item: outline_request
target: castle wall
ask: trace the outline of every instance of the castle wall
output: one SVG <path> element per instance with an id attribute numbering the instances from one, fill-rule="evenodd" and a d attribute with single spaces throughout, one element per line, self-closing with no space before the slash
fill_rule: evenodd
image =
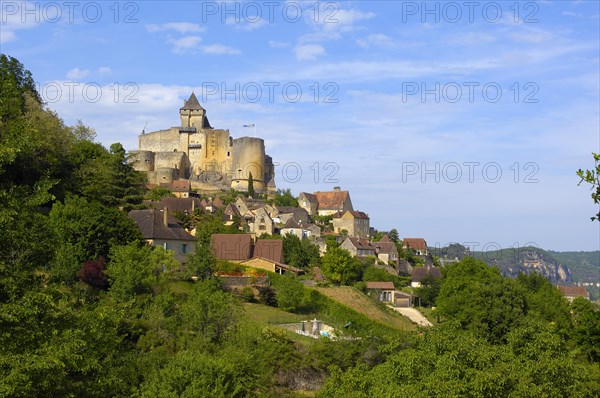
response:
<path id="1" fill-rule="evenodd" d="M 249 174 L 252 173 L 254 189 L 259 192 L 265 190 L 265 183 L 264 179 L 265 171 L 265 153 L 264 140 L 259 138 L 247 137 L 242 137 L 233 140 L 233 171 L 232 188 L 240 190 L 247 190 Z"/>
<path id="2" fill-rule="evenodd" d="M 203 133 L 205 142 L 202 149 L 199 167 L 200 171 L 217 171 L 229 177 L 231 172 L 232 164 L 232 159 L 234 158 L 233 149 L 233 143 L 228 130 L 218 129 L 206 129 L 201 132 Z"/>
<path id="3" fill-rule="evenodd" d="M 177 127 L 166 130 L 162 130 L 145 134 L 139 135 L 139 149 L 143 151 L 151 151 L 156 152 L 177 150 L 178 151 L 182 150 L 180 143 L 180 135 Z"/>
<path id="4" fill-rule="evenodd" d="M 182 152 L 156 152 L 154 157 L 155 161 L 155 165 L 154 169 L 158 171 L 159 170 L 164 168 L 175 169 L 177 170 L 176 174 L 176 178 L 184 178 L 185 176 L 186 155 Z"/>

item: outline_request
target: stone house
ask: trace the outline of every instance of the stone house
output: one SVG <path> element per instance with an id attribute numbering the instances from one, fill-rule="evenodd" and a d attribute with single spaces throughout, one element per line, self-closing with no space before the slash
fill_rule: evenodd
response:
<path id="1" fill-rule="evenodd" d="M 276 221 L 284 226 L 291 217 L 300 225 L 304 226 L 309 225 L 310 221 L 308 212 L 304 209 L 299 207 L 279 206 L 275 206 L 274 215 L 280 220 Z"/>
<path id="2" fill-rule="evenodd" d="M 430 276 L 436 278 L 441 278 L 442 276 L 441 272 L 440 272 L 439 268 L 435 267 L 423 266 L 425 267 L 415 267 L 412 269 L 411 276 L 412 280 L 411 283 L 411 287 L 416 288 L 421 287 L 421 282 L 426 276 Z"/>
<path id="3" fill-rule="evenodd" d="M 347 237 L 343 242 L 340 247 L 348 251 L 354 257 L 362 257 L 375 256 L 375 249 L 371 242 L 366 239 L 362 238 Z"/>
<path id="4" fill-rule="evenodd" d="M 366 282 L 366 286 L 367 292 L 370 296 L 382 302 L 391 304 L 393 301 L 393 295 L 396 289 L 395 288 L 393 282 L 373 281 L 369 281 L 371 282 Z"/>
<path id="5" fill-rule="evenodd" d="M 410 249 L 415 255 L 422 256 L 428 256 L 428 250 L 426 242 L 423 238 L 404 238 L 402 242 L 402 247 L 405 249 Z"/>
<path id="6" fill-rule="evenodd" d="M 290 235 L 294 235 L 301 239 L 308 237 L 308 231 L 304 229 L 296 222 L 294 218 L 290 218 L 287 222 L 283 228 L 281 228 L 280 233 L 283 236 Z"/>
<path id="7" fill-rule="evenodd" d="M 396 246 L 394 242 L 390 240 L 388 236 L 384 235 L 380 241 L 376 242 L 372 242 L 372 244 L 375 248 L 375 252 L 379 260 L 383 263 L 390 266 L 397 267 L 399 259 L 399 254 Z"/>
<path id="8" fill-rule="evenodd" d="M 274 223 L 270 216 L 265 207 L 262 207 L 257 210 L 253 212 L 254 216 L 252 221 L 249 224 L 249 231 L 257 236 L 260 236 L 264 234 L 272 235 L 274 231 Z"/>
<path id="9" fill-rule="evenodd" d="M 311 216 L 317 215 L 318 205 L 317 197 L 314 194 L 302 192 L 299 195 L 298 200 L 299 206 L 306 211 Z"/>
<path id="10" fill-rule="evenodd" d="M 370 221 L 369 217 L 365 212 L 350 210 L 343 212 L 336 212 L 333 216 L 332 222 L 335 233 L 339 234 L 345 230 L 349 236 L 365 238 L 369 237 L 370 227 L 369 223 Z"/>
<path id="11" fill-rule="evenodd" d="M 341 191 L 340 187 L 334 187 L 334 191 L 322 192 L 318 191 L 313 194 L 305 193 L 300 193 L 298 201 L 300 207 L 305 209 L 310 215 L 331 215 L 337 212 L 344 212 L 348 210 L 353 210 L 351 199 L 348 191 Z"/>
<path id="12" fill-rule="evenodd" d="M 570 303 L 577 297 L 582 297 L 589 300 L 589 294 L 585 287 L 581 286 L 574 286 L 558 285 L 557 287 Z"/>
<path id="13" fill-rule="evenodd" d="M 181 263 L 186 263 L 189 255 L 195 253 L 196 238 L 190 234 L 178 223 L 176 219 L 168 215 L 168 211 L 165 207 L 162 212 L 156 209 L 140 210 L 132 210 L 127 215 L 134 220 L 140 229 L 145 241 L 150 245 L 163 247 L 166 250 L 172 251 L 175 259 Z"/>

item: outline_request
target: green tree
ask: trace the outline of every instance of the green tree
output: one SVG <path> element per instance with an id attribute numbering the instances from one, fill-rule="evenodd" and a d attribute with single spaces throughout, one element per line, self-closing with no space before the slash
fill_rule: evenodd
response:
<path id="1" fill-rule="evenodd" d="M 321 265 L 321 269 L 324 275 L 334 283 L 349 285 L 360 280 L 362 276 L 363 267 L 360 261 L 352 257 L 347 250 L 339 248 L 329 248 L 326 253 L 322 258 Z"/>
<path id="2" fill-rule="evenodd" d="M 255 192 L 254 188 L 253 177 L 251 172 L 249 172 L 248 181 L 248 197 L 250 197 L 251 198 L 255 196 Z"/>
<path id="3" fill-rule="evenodd" d="M 218 343 L 226 337 L 227 333 L 234 331 L 240 319 L 242 308 L 238 300 L 232 295 L 223 291 L 218 280 L 214 279 L 210 279 L 197 282 L 187 302 L 182 306 L 181 313 L 182 324 L 195 335 L 212 344 Z"/>
<path id="4" fill-rule="evenodd" d="M 486 265 L 483 261 L 468 257 L 457 263 L 449 265 L 443 269 L 444 276 L 436 302 L 436 312 L 449 320 L 457 322 L 465 329 L 473 331 L 481 336 L 494 342 L 503 341 L 506 335 L 513 327 L 517 326 L 526 313 L 526 301 L 524 290 L 513 281 L 502 277 L 498 269 Z"/>
<path id="5" fill-rule="evenodd" d="M 149 190 L 146 194 L 146 199 L 153 201 L 161 201 L 163 198 L 168 197 L 173 197 L 175 196 L 172 191 L 168 188 L 163 187 L 159 186 L 156 186 Z"/>
<path id="6" fill-rule="evenodd" d="M 439 278 L 436 278 L 430 275 L 426 275 L 421 281 L 421 286 L 415 290 L 415 294 L 419 297 L 420 301 L 420 305 L 425 306 L 433 306 L 438 295 L 439 294 L 441 282 Z"/>
<path id="7" fill-rule="evenodd" d="M 107 267 L 106 271 L 110 284 L 110 294 L 118 300 L 124 302 L 133 299 L 137 294 L 150 293 L 152 289 L 158 282 L 161 274 L 169 271 L 178 265 L 177 261 L 173 259 L 172 253 L 166 251 L 160 247 L 151 247 L 134 243 L 123 246 L 114 246 L 110 252 L 110 261 Z"/>
<path id="8" fill-rule="evenodd" d="M 215 254 L 210 244 L 202 243 L 197 243 L 195 253 L 188 257 L 188 262 L 186 265 L 191 274 L 198 277 L 203 280 L 210 278 L 214 273 L 217 262 Z"/>
<path id="9" fill-rule="evenodd" d="M 578 351 L 582 353 L 589 361 L 596 362 L 600 362 L 600 308 L 595 304 L 583 298 L 577 297 L 572 303 L 571 307 L 573 315 L 574 330 L 573 331 L 573 339 L 577 347 Z"/>
<path id="10" fill-rule="evenodd" d="M 274 196 L 274 204 L 277 206 L 281 206 L 298 207 L 298 202 L 296 198 L 292 195 L 291 189 L 287 188 L 288 189 L 277 189 L 277 190 Z"/>
<path id="11" fill-rule="evenodd" d="M 600 204 L 600 153 L 592 153 L 594 159 L 595 165 L 593 169 L 589 170 L 585 170 L 579 169 L 576 174 L 581 178 L 579 185 L 584 182 L 591 185 L 592 192 L 591 197 L 595 204 Z M 590 217 L 592 221 L 596 220 L 600 221 L 600 210 L 594 217 Z"/>
<path id="12" fill-rule="evenodd" d="M 56 248 L 56 255 L 52 263 L 52 272 L 59 280 L 69 282 L 75 280 L 77 272 L 85 261 L 95 259 L 99 257 L 110 258 L 109 255 L 111 247 L 132 242 L 141 242 L 142 237 L 138 227 L 124 212 L 114 208 L 108 208 L 98 203 L 90 202 L 83 198 L 74 197 L 67 199 L 64 204 L 59 202 L 55 203 L 50 212 L 48 221 Z"/>

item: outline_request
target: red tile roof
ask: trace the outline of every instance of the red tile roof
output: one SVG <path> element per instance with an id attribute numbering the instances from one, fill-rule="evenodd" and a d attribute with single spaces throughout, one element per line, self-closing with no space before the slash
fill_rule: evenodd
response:
<path id="1" fill-rule="evenodd" d="M 314 194 L 317 199 L 318 203 L 319 210 L 339 210 L 343 209 L 344 202 L 349 198 L 349 191 L 332 191 L 330 192 L 315 192 Z"/>
<path id="2" fill-rule="evenodd" d="M 368 249 L 372 250 L 376 249 L 374 247 L 368 239 L 362 238 L 348 237 L 348 238 L 353 246 L 359 249 Z"/>
<path id="3" fill-rule="evenodd" d="M 211 238 L 211 245 L 215 251 L 217 259 L 226 260 L 245 260 L 251 258 L 252 246 L 252 239 L 250 234 L 213 234 Z"/>
<path id="4" fill-rule="evenodd" d="M 366 284 L 366 288 L 369 289 L 391 290 L 395 290 L 395 288 L 393 282 L 390 282 L 375 281 L 371 282 L 367 282 Z"/>
<path id="5" fill-rule="evenodd" d="M 561 292 L 562 292 L 564 296 L 573 297 L 584 297 L 589 299 L 589 294 L 586 289 L 582 286 L 567 286 L 559 285 L 558 287 Z"/>
<path id="6" fill-rule="evenodd" d="M 415 250 L 427 250 L 427 246 L 426 241 L 422 238 L 404 238 L 402 242 L 403 242 L 403 247 L 408 248 Z"/>

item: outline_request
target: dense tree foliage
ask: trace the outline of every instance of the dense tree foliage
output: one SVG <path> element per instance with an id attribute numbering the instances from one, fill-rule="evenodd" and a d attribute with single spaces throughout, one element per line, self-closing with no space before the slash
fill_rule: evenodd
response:
<path id="1" fill-rule="evenodd" d="M 307 270 L 320 265 L 320 254 L 318 246 L 310 240 L 306 239 L 301 239 L 295 235 L 289 234 L 283 238 L 284 263 L 303 269 Z"/>
<path id="2" fill-rule="evenodd" d="M 298 207 L 298 202 L 296 198 L 292 195 L 291 189 L 277 189 L 276 193 L 275 193 L 273 201 L 276 206 L 283 206 Z"/>
<path id="3" fill-rule="evenodd" d="M 363 269 L 362 263 L 357 259 L 351 256 L 347 250 L 339 248 L 328 248 L 327 252 L 322 258 L 322 263 L 321 268 L 324 275 L 330 280 L 335 283 L 346 284 L 352 284 L 357 281 L 361 280 Z"/>

